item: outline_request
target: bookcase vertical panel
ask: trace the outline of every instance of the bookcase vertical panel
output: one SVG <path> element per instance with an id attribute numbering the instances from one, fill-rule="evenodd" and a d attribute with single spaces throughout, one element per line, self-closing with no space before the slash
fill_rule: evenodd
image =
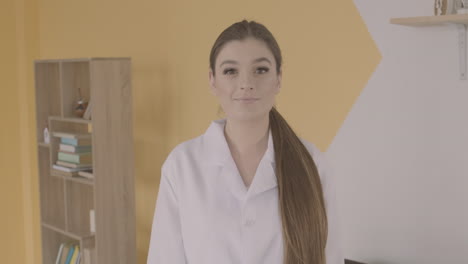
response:
<path id="1" fill-rule="evenodd" d="M 50 163 L 49 148 L 39 147 L 38 153 L 39 171 L 39 177 L 41 209 L 41 218 L 43 222 L 60 228 L 65 229 L 66 225 L 65 220 L 65 203 L 64 184 L 64 180 L 50 176 Z"/>
<path id="2" fill-rule="evenodd" d="M 59 66 L 59 62 L 37 62 L 35 65 L 35 85 L 36 107 L 37 142 L 43 142 L 43 131 L 48 121 L 48 116 L 53 115 L 59 116 L 62 114 L 61 109 L 60 75 Z"/>
<path id="3" fill-rule="evenodd" d="M 136 247 L 134 181 L 133 140 L 132 124 L 131 67 L 130 60 L 93 60 L 91 64 L 91 94 L 93 102 L 93 140 L 94 154 L 93 158 L 95 178 L 96 234 L 97 263 L 136 263 L 136 251 L 127 249 Z M 108 201 L 113 201 L 110 207 Z M 119 232 L 115 232 L 118 228 Z"/>

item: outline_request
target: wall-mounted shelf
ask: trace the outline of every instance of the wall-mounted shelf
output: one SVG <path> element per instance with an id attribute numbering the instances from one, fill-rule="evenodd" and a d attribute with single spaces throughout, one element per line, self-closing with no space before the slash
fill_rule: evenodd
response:
<path id="1" fill-rule="evenodd" d="M 459 53 L 460 75 L 460 79 L 465 80 L 467 79 L 466 66 L 466 39 L 468 20 L 468 14 L 451 14 L 453 15 L 429 16 L 409 17 L 393 18 L 389 19 L 391 24 L 422 27 L 427 26 L 456 25 L 458 32 Z"/>
<path id="2" fill-rule="evenodd" d="M 395 18 L 391 18 L 390 23 L 394 24 L 410 26 L 430 26 L 450 24 L 459 24 L 464 25 L 468 24 L 468 14 L 456 14 L 452 15 L 430 16 L 409 17 Z"/>

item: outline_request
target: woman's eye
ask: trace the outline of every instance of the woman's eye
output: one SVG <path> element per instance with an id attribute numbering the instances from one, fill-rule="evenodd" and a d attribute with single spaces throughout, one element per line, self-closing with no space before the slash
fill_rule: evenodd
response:
<path id="1" fill-rule="evenodd" d="M 235 73 L 235 69 L 229 68 L 227 70 L 226 68 L 223 72 L 224 75 L 231 75 Z"/>
<path id="2" fill-rule="evenodd" d="M 267 72 L 270 70 L 268 68 L 264 67 L 260 67 L 258 68 L 257 69 L 257 73 L 258 73 L 262 74 Z"/>

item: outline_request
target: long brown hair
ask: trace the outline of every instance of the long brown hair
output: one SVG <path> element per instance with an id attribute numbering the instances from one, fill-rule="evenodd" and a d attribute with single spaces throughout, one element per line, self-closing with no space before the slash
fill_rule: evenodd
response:
<path id="1" fill-rule="evenodd" d="M 284 264 L 326 264 L 325 249 L 328 232 L 327 216 L 324 202 L 322 186 L 316 165 L 312 157 L 299 138 L 274 106 L 269 113 L 269 124 L 273 137 L 276 166 L 276 175 L 278 182 L 279 204 L 282 220 L 284 243 Z M 214 76 L 216 58 L 223 47 L 227 42 L 235 40 L 243 40 L 250 37 L 263 41 L 268 47 L 275 58 L 277 75 L 280 71 L 282 63 L 281 51 L 277 42 L 270 31 L 263 25 L 254 21 L 244 20 L 233 24 L 224 30 L 216 40 L 210 53 L 209 63 Z"/>

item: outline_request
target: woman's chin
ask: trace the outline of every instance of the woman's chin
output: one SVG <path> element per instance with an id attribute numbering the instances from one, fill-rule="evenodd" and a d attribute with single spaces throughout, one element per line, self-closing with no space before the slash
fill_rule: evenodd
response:
<path id="1" fill-rule="evenodd" d="M 262 120 L 265 118 L 267 118 L 269 113 L 257 112 L 256 110 L 255 112 L 251 111 L 250 112 L 244 111 L 246 112 L 237 112 L 227 116 L 228 119 L 233 120 L 240 122 L 253 122 Z"/>

